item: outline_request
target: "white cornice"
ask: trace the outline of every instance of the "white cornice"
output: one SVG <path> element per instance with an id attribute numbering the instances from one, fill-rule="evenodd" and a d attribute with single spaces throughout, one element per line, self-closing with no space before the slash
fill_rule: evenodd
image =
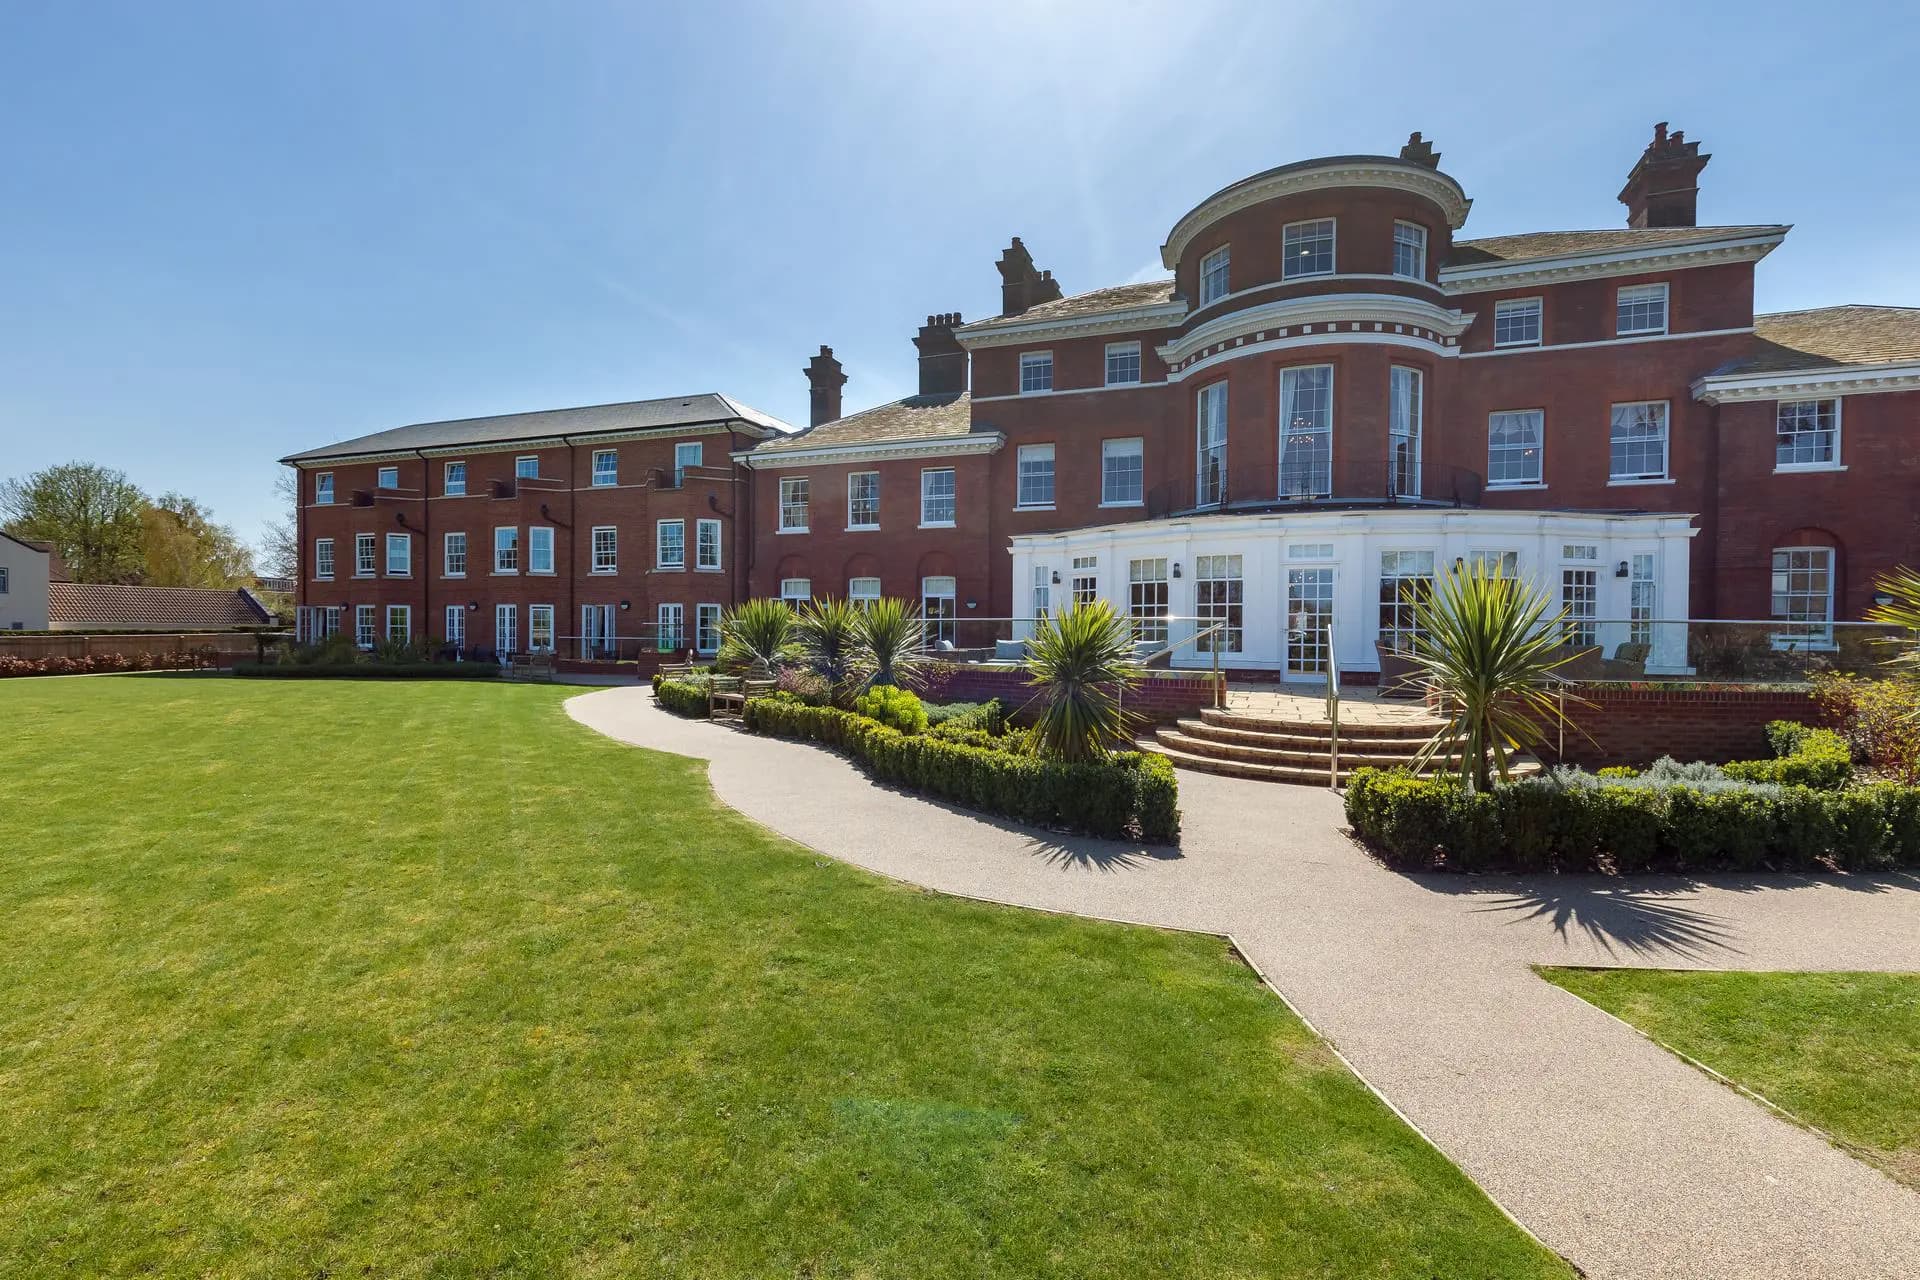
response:
<path id="1" fill-rule="evenodd" d="M 1840 368 L 1780 371 L 1700 377 L 1690 385 L 1694 398 L 1712 404 L 1848 395 L 1894 393 L 1920 391 L 1920 362 L 1906 361 Z"/>
<path id="2" fill-rule="evenodd" d="M 1588 278 L 1603 278 L 1760 260 L 1783 241 L 1788 229 L 1784 227 L 1766 232 L 1690 243 L 1574 254 L 1516 262 L 1442 268 L 1439 273 L 1440 286 L 1449 295 L 1531 287 Z"/>
<path id="3" fill-rule="evenodd" d="M 1609 348 L 1690 339 L 1700 339 L 1753 334 L 1753 325 L 1719 329 L 1637 335 L 1587 341 L 1538 345 L 1500 347 L 1477 351 L 1463 351 L 1459 353 L 1461 359 L 1474 359 L 1492 357 L 1522 356 L 1547 352 L 1560 352 L 1598 348 Z"/>
<path id="4" fill-rule="evenodd" d="M 852 443 L 767 451 L 740 451 L 730 456 L 756 471 L 822 463 L 844 463 L 993 453 L 1004 444 L 1004 436 L 998 432 L 976 432 L 961 436 L 942 436 L 890 441 Z"/>
<path id="5" fill-rule="evenodd" d="M 1073 316 L 1027 320 L 1016 318 L 1010 322 L 985 321 L 953 330 L 956 338 L 965 349 L 1023 344 L 1037 339 L 1055 337 L 1077 337 L 1171 327 L 1184 318 L 1189 309 L 1183 300 L 1154 305 L 1096 312 Z"/>
<path id="6" fill-rule="evenodd" d="M 1199 232 L 1227 215 L 1270 200 L 1307 191 L 1349 187 L 1389 188 L 1421 196 L 1438 205 L 1454 230 L 1464 224 L 1471 202 L 1453 179 L 1433 168 L 1384 158 L 1354 158 L 1288 167 L 1246 180 L 1213 195 L 1182 217 L 1174 226 L 1161 250 L 1163 266 L 1175 269 L 1184 251 Z"/>
<path id="7" fill-rule="evenodd" d="M 1205 323 L 1156 350 L 1171 370 L 1217 346 L 1245 346 L 1249 337 L 1258 344 L 1274 339 L 1308 338 L 1320 341 L 1336 341 L 1351 333 L 1383 334 L 1423 342 L 1443 350 L 1468 329 L 1474 317 L 1425 300 L 1396 294 L 1318 294 L 1281 300 L 1230 312 Z"/>

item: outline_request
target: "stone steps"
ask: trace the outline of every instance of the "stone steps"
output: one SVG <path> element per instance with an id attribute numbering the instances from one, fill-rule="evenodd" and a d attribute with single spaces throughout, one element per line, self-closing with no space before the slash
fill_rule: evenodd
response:
<path id="1" fill-rule="evenodd" d="M 1178 767 L 1241 778 L 1325 786 L 1331 778 L 1332 727 L 1323 721 L 1208 708 L 1197 718 L 1182 719 L 1137 742 L 1140 749 L 1165 756 Z M 1360 767 L 1411 768 L 1415 757 L 1439 727 L 1439 721 L 1423 717 L 1396 718 L 1390 721 L 1373 718 L 1341 726 L 1338 783 L 1342 784 Z M 1518 761 L 1512 771 L 1517 775 L 1539 772 L 1539 763 L 1529 758 Z M 1428 770 L 1457 761 L 1457 755 L 1428 762 Z"/>

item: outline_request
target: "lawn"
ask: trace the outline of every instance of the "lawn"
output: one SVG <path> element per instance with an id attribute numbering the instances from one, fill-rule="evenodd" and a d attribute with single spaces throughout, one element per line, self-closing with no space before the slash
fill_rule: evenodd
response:
<path id="1" fill-rule="evenodd" d="M 0 1274 L 838 1277 L 1081 1276 L 1568 1276 L 1365 1089 L 1217 940 L 1052 917 L 920 893 L 804 851 L 716 805 L 698 763 L 618 746 L 566 719 L 561 688 L 115 676 L 1 683 L 0 1068 Z"/>
<path id="2" fill-rule="evenodd" d="M 1920 1189 L 1920 975 L 1863 973 L 1729 973 L 1618 969 L 1606 970 L 1542 969 L 1544 976 L 1647 1033 L 1651 1037 L 1751 1090 L 1907 1184 Z"/>

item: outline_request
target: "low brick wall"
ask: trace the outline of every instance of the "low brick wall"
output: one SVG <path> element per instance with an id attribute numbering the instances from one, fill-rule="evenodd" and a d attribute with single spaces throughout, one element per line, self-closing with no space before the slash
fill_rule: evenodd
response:
<path id="1" fill-rule="evenodd" d="M 1766 723 L 1779 719 L 1812 722 L 1818 712 L 1805 686 L 1681 686 L 1592 684 L 1577 686 L 1579 695 L 1593 705 L 1569 707 L 1569 718 L 1579 731 L 1569 728 L 1565 735 L 1565 761 L 1592 768 L 1616 764 L 1644 764 L 1664 755 L 1686 762 L 1765 758 L 1772 754 L 1764 732 Z M 1552 760 L 1556 744 L 1551 736 L 1541 755 Z"/>
<path id="2" fill-rule="evenodd" d="M 1015 714 L 1037 695 L 1023 669 L 1004 666 L 938 664 L 930 671 L 925 694 L 939 702 L 1000 700 Z M 1153 722 L 1166 723 L 1198 714 L 1200 709 L 1215 704 L 1211 675 L 1200 673 L 1151 673 L 1139 685 L 1125 693 L 1124 706 L 1131 714 Z"/>

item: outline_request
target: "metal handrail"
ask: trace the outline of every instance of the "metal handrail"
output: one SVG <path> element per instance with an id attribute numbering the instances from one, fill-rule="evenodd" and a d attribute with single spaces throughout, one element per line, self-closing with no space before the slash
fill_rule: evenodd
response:
<path id="1" fill-rule="evenodd" d="M 1327 708 L 1330 724 L 1330 743 L 1329 788 L 1338 790 L 1340 744 L 1339 738 L 1340 720 L 1339 668 L 1334 641 L 1334 625 L 1329 618 L 1326 629 L 1327 633 Z"/>
<path id="2" fill-rule="evenodd" d="M 1205 637 L 1223 633 L 1228 625 L 1223 622 L 1216 622 L 1209 626 L 1196 630 L 1193 634 L 1140 657 L 1138 661 L 1142 666 L 1164 656 L 1169 657 L 1176 651 Z M 1212 665 L 1212 679 L 1215 697 L 1214 705 L 1217 710 L 1224 706 L 1224 685 L 1220 667 L 1220 646 L 1214 645 L 1210 650 Z M 1158 621 L 1162 622 L 1190 620 L 1169 615 Z M 1202 620 L 1194 617 L 1193 622 Z"/>

